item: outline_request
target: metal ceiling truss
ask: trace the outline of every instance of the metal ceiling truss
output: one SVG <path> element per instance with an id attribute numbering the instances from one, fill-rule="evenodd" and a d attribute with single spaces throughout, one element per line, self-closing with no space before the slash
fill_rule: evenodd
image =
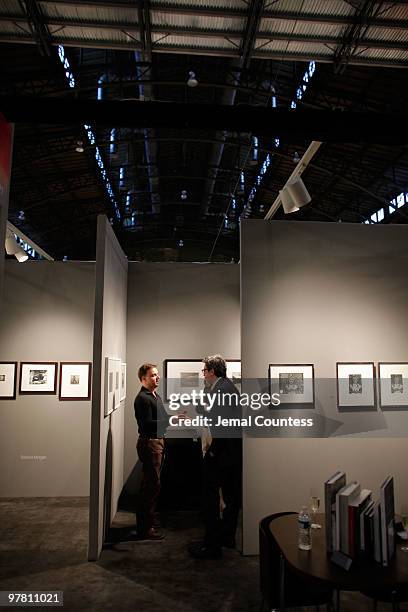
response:
<path id="1" fill-rule="evenodd" d="M 231 67 L 226 80 L 232 82 L 233 88 L 225 90 L 223 97 L 222 103 L 230 106 L 234 105 L 237 89 L 235 86 L 239 85 L 242 73 L 248 70 L 258 31 L 261 14 L 263 10 L 265 0 L 250 0 L 246 16 L 245 31 L 239 51 L 239 59 Z M 208 164 L 209 168 L 220 168 L 222 164 L 222 159 L 227 138 L 226 131 L 216 132 L 216 138 L 223 140 L 220 144 L 213 147 L 210 156 Z M 218 174 L 218 170 L 212 170 L 205 186 L 201 215 L 206 215 L 212 203 L 212 195 Z M 228 211 L 229 203 L 225 211 Z"/>
<path id="2" fill-rule="evenodd" d="M 351 57 L 356 54 L 358 46 L 368 47 L 370 46 L 364 38 L 367 31 L 372 24 L 372 20 L 379 14 L 385 3 L 377 0 L 364 0 L 356 5 L 351 4 L 357 9 L 352 22 L 344 33 L 342 42 L 335 51 L 333 60 L 335 73 L 342 73 L 350 61 Z"/>
<path id="3" fill-rule="evenodd" d="M 299 11 L 276 10 L 271 9 L 267 6 L 263 12 L 262 19 L 271 19 L 285 21 L 312 22 L 325 24 L 344 25 L 352 25 L 354 22 L 354 16 L 324 13 L 311 13 Z M 196 6 L 192 1 L 190 4 L 171 4 L 154 2 L 153 10 L 157 13 L 173 13 L 181 15 L 207 16 L 233 18 L 241 18 L 246 16 L 246 10 L 237 8 Z M 121 9 L 122 8 L 133 9 L 135 6 L 134 0 L 130 0 L 127 2 L 120 0 L 101 1 L 103 0 L 41 0 L 42 4 L 58 5 Z M 393 19 L 377 18 L 372 21 L 372 25 L 376 27 L 392 28 L 393 27 L 404 29 L 408 27 L 408 22 L 403 20 L 398 23 Z M 383 4 L 390 7 L 396 4 L 396 2 L 384 2 Z M 399 0 L 397 4 L 402 5 L 407 4 L 406 0 Z"/>
<path id="4" fill-rule="evenodd" d="M 313 59 L 322 62 L 333 62 L 333 53 L 326 54 L 314 48 L 307 52 L 264 48 L 270 42 L 283 42 L 326 46 L 333 51 L 336 70 L 343 70 L 349 62 L 364 65 L 407 66 L 406 59 L 396 59 L 359 57 L 359 52 L 369 49 L 406 51 L 406 41 L 390 36 L 383 38 L 364 38 L 369 27 L 407 31 L 408 19 L 388 19 L 381 17 L 393 3 L 370 0 L 351 4 L 355 9 L 355 15 L 336 15 L 295 12 L 265 8 L 263 1 L 249 0 L 247 9 L 230 9 L 223 7 L 198 7 L 193 4 L 187 5 L 150 4 L 149 0 L 139 0 L 135 6 L 134 2 L 106 2 L 86 0 L 75 1 L 42 0 L 41 5 L 58 5 L 91 7 L 96 8 L 135 9 L 135 20 L 106 20 L 87 18 L 71 18 L 43 15 L 36 0 L 18 0 L 25 9 L 22 14 L 5 14 L 0 16 L 0 21 L 11 23 L 18 27 L 29 25 L 32 36 L 23 27 L 21 34 L 2 33 L 0 42 L 32 43 L 36 41 L 43 53 L 51 54 L 51 45 L 59 45 L 110 49 L 137 50 L 149 54 L 153 52 L 203 54 L 241 58 L 249 47 L 251 57 L 306 61 Z M 240 22 L 246 17 L 245 27 L 216 28 L 193 26 L 169 25 L 163 17 L 163 23 L 151 23 L 150 14 L 151 10 L 156 14 L 193 15 L 200 18 L 213 16 L 228 19 L 238 18 Z M 292 28 L 292 32 L 283 31 L 275 25 L 286 20 L 295 23 L 336 25 L 347 29 L 340 43 L 338 36 L 323 34 L 315 35 Z M 126 35 L 128 40 L 118 40 L 114 37 L 97 36 L 63 36 L 65 27 L 114 32 Z M 230 48 L 214 48 L 199 44 L 183 43 L 183 38 L 221 38 L 230 42 Z M 272 20 L 275 26 L 274 31 L 260 28 L 261 18 L 263 23 Z M 170 36 L 180 38 L 178 43 L 166 44 L 166 39 Z M 152 35 L 159 36 L 157 40 L 152 40 Z"/>
<path id="5" fill-rule="evenodd" d="M 51 57 L 52 53 L 51 35 L 47 27 L 44 22 L 43 16 L 40 8 L 36 1 L 37 0 L 18 0 L 22 11 L 26 14 L 28 24 L 41 55 Z"/>
<path id="6" fill-rule="evenodd" d="M 298 109 L 294 113 L 291 109 L 254 107 L 243 105 L 227 106 L 208 104 L 123 101 L 71 100 L 63 98 L 56 99 L 29 97 L 15 98 L 0 97 L 0 110 L 9 122 L 44 123 L 87 123 L 107 125 L 118 127 L 152 127 L 218 130 L 239 131 L 243 133 L 254 133 L 266 137 L 284 137 L 289 141 L 304 139 L 337 142 L 356 142 L 360 141 L 393 144 L 408 142 L 408 122 L 406 113 L 391 114 Z"/>
<path id="7" fill-rule="evenodd" d="M 83 38 L 54 37 L 51 45 L 56 46 L 62 45 L 67 48 L 71 47 L 87 49 L 102 49 L 130 51 L 141 48 L 139 44 L 134 42 L 128 43 L 116 42 L 104 39 L 96 40 L 90 40 Z M 315 51 L 303 52 L 295 52 L 276 50 L 260 50 L 254 49 L 252 57 L 256 59 L 267 60 L 265 59 L 277 60 L 294 61 L 307 62 L 311 60 L 321 63 L 333 63 L 333 55 L 320 53 Z M 235 49 L 185 46 L 181 45 L 161 45 L 153 48 L 155 53 L 200 55 L 222 57 L 239 58 L 239 52 Z M 354 53 L 348 60 L 349 65 L 366 66 L 390 68 L 407 68 L 407 59 L 389 59 L 360 57 Z M 0 43 L 6 43 L 33 44 L 33 38 L 26 36 L 17 36 L 5 34 L 0 34 Z M 405 42 L 401 51 L 406 49 Z"/>
<path id="8" fill-rule="evenodd" d="M 96 184 L 95 175 L 90 172 L 85 172 L 81 174 L 77 174 L 70 176 L 65 172 L 61 172 L 61 180 L 53 182 L 50 180 L 46 180 L 46 191 L 41 184 L 34 180 L 32 172 L 29 173 L 28 165 L 25 169 L 27 177 L 35 191 L 40 194 L 40 199 L 32 200 L 26 197 L 27 191 L 22 192 L 21 195 L 17 192 L 14 197 L 24 199 L 24 205 L 21 201 L 21 207 L 26 211 L 28 211 L 50 201 L 57 200 L 61 197 L 67 195 L 72 195 L 84 189 L 88 189 L 91 184 L 95 190 L 100 190 Z"/>

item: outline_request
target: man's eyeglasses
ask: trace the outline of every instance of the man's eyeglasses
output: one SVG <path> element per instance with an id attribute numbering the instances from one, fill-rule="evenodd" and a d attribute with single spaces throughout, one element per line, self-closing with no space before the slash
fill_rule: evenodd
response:
<path id="1" fill-rule="evenodd" d="M 210 371 L 206 368 L 204 368 L 201 370 L 203 374 L 205 372 L 208 371 L 206 372 Z"/>

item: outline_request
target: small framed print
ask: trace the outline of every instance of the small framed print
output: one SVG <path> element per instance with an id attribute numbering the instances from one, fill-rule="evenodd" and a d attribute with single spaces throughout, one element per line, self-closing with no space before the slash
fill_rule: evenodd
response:
<path id="1" fill-rule="evenodd" d="M 204 379 L 202 371 L 204 365 L 202 360 L 178 360 L 168 359 L 164 361 L 165 391 L 165 400 L 169 402 L 171 394 L 189 394 L 194 390 L 198 392 L 204 389 Z"/>
<path id="2" fill-rule="evenodd" d="M 269 381 L 270 397 L 274 394 L 278 394 L 280 399 L 280 406 L 285 407 L 302 407 L 306 406 L 310 407 L 314 405 L 314 364 L 269 364 Z"/>
<path id="3" fill-rule="evenodd" d="M 20 366 L 20 377 L 19 392 L 21 395 L 28 394 L 56 394 L 57 382 L 57 362 L 22 362 Z"/>
<path id="4" fill-rule="evenodd" d="M 122 362 L 121 364 L 120 381 L 120 401 L 122 401 L 126 399 L 126 363 Z"/>
<path id="5" fill-rule="evenodd" d="M 16 384 L 17 362 L 0 362 L 0 400 L 5 399 L 16 399 Z"/>
<path id="6" fill-rule="evenodd" d="M 60 362 L 59 398 L 61 401 L 76 400 L 90 400 L 91 388 L 92 364 L 89 362 Z"/>
<path id="7" fill-rule="evenodd" d="M 109 357 L 105 357 L 105 383 L 104 388 L 105 392 L 104 395 L 104 416 L 107 416 L 112 413 L 115 408 L 115 396 L 116 376 L 115 376 L 117 368 L 116 364 L 117 360 Z"/>
<path id="8" fill-rule="evenodd" d="M 120 407 L 121 397 L 121 359 L 115 359 L 114 382 L 114 394 L 115 398 L 114 407 L 116 409 Z"/>
<path id="9" fill-rule="evenodd" d="M 349 363 L 341 362 L 336 363 L 337 383 L 337 402 L 339 408 L 355 408 L 359 407 L 368 408 L 375 408 L 375 368 L 373 362 L 351 362 Z"/>
<path id="10" fill-rule="evenodd" d="M 378 370 L 380 394 L 380 403 L 381 407 L 408 407 L 408 363 L 404 362 L 397 363 L 387 362 L 378 363 L 379 372 Z"/>
<path id="11" fill-rule="evenodd" d="M 230 379 L 241 393 L 241 360 L 226 360 L 226 365 L 227 371 L 226 376 Z"/>

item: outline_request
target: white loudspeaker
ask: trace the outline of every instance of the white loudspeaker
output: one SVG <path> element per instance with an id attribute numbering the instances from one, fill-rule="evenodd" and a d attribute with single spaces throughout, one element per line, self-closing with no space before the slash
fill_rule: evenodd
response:
<path id="1" fill-rule="evenodd" d="M 300 176 L 297 176 L 287 183 L 280 193 L 281 202 L 286 215 L 297 211 L 302 207 L 311 201 L 311 197 Z"/>

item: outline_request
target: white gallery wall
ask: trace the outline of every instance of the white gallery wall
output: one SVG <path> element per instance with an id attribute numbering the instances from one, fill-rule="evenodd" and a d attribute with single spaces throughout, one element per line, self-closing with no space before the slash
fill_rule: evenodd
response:
<path id="1" fill-rule="evenodd" d="M 148 361 L 158 364 L 160 374 L 163 375 L 163 360 L 168 359 L 200 359 L 209 354 L 220 353 L 229 359 L 240 359 L 240 317 L 239 266 L 230 264 L 169 263 L 129 263 L 128 299 L 127 349 L 128 377 L 125 422 L 125 479 L 129 476 L 137 460 L 136 446 L 137 428 L 133 407 L 134 399 L 140 388 L 137 372 L 140 365 Z"/>
<path id="2" fill-rule="evenodd" d="M 21 264 L 14 260 L 6 260 L 5 294 L 0 322 L 0 361 L 28 362 L 33 361 L 92 361 L 93 312 L 95 279 L 93 263 L 30 261 Z M 18 395 L 18 381 L 16 400 L 0 400 L 0 430 L 1 434 L 0 453 L 0 493 L 1 497 L 60 496 L 85 496 L 89 495 L 90 401 L 59 401 L 57 395 Z"/>
<path id="3" fill-rule="evenodd" d="M 330 390 L 317 400 L 311 416 L 324 415 L 337 422 L 333 438 L 246 438 L 244 445 L 244 474 L 243 541 L 245 554 L 256 554 L 258 549 L 258 522 L 263 516 L 280 511 L 296 511 L 309 500 L 311 486 L 318 486 L 323 500 L 323 482 L 337 469 L 345 469 L 349 480 L 356 479 L 378 496 L 379 486 L 388 474 L 395 475 L 397 511 L 402 501 L 408 502 L 408 474 L 406 470 L 408 411 L 338 412 L 335 389 L 336 361 L 408 362 L 408 326 L 406 322 L 408 311 L 408 226 L 399 225 L 375 226 L 348 224 L 250 220 L 243 222 L 241 232 L 241 333 L 243 378 L 268 378 L 268 364 L 315 364 L 315 377 L 334 383 Z M 273 417 L 285 416 L 285 410 L 273 410 Z"/>
<path id="4" fill-rule="evenodd" d="M 95 313 L 93 349 L 94 372 L 92 390 L 91 457 L 90 509 L 89 522 L 89 540 L 88 559 L 93 560 L 98 558 L 102 547 L 104 532 L 115 515 L 118 500 L 123 487 L 124 465 L 124 400 L 119 407 L 106 417 L 104 412 L 105 361 L 106 357 L 117 358 L 126 363 L 126 335 L 128 262 L 105 215 L 100 215 L 98 219 L 97 232 L 96 266 Z"/>

